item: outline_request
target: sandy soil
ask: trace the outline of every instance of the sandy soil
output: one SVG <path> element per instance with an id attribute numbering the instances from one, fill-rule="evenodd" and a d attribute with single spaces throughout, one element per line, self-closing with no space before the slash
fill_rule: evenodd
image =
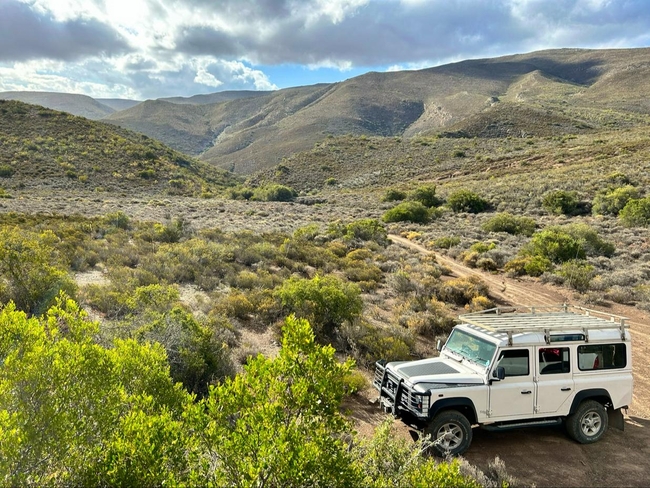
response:
<path id="1" fill-rule="evenodd" d="M 635 387 L 633 402 L 625 419 L 625 430 L 610 429 L 598 443 L 583 446 L 568 438 L 563 427 L 519 429 L 505 432 L 491 432 L 475 428 L 472 446 L 465 455 L 468 461 L 483 469 L 497 456 L 505 461 L 508 472 L 525 484 L 534 484 L 538 486 L 650 486 L 650 369 L 647 359 L 650 335 L 650 322 L 647 313 L 630 306 L 614 305 L 607 312 L 628 317 L 634 345 L 633 352 Z M 489 285 L 491 296 L 502 304 L 519 305 L 551 305 L 565 302 L 581 306 L 579 296 L 567 290 L 531 281 L 517 280 L 466 267 L 450 258 L 436 254 L 438 262 L 448 267 L 455 276 L 478 275 Z M 368 392 L 368 398 L 358 397 L 348 407 L 360 433 L 369 432 L 387 417 L 381 412 L 373 394 Z M 391 241 L 420 253 L 432 254 L 429 250 L 400 236 L 390 235 Z M 406 426 L 398 423 L 396 435 L 408 436 L 409 432 Z"/>

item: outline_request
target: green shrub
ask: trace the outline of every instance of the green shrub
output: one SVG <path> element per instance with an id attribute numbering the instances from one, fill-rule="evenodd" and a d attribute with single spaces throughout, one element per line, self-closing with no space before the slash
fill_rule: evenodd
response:
<path id="1" fill-rule="evenodd" d="M 359 341 L 359 346 L 365 352 L 364 357 L 364 363 L 369 365 L 381 359 L 387 359 L 391 361 L 404 360 L 411 359 L 411 348 L 403 338 L 392 335 L 384 334 L 378 332 L 364 336 Z"/>
<path id="2" fill-rule="evenodd" d="M 522 257 L 518 257 L 510 261 L 504 266 L 504 270 L 517 276 L 526 275 L 534 277 L 541 276 L 544 272 L 549 271 L 553 268 L 552 262 L 547 258 L 543 256 L 524 256 Z"/>
<path id="3" fill-rule="evenodd" d="M 606 176 L 606 180 L 614 184 L 621 185 L 629 185 L 631 182 L 628 176 L 623 173 L 619 171 L 615 171 Z"/>
<path id="4" fill-rule="evenodd" d="M 491 218 L 482 225 L 482 229 L 486 232 L 505 232 L 514 235 L 519 235 L 532 236 L 535 230 L 536 226 L 535 220 L 531 218 L 523 216 L 515 216 L 509 213 L 505 212 L 504 213 L 500 213 Z"/>
<path id="5" fill-rule="evenodd" d="M 115 227 L 120 229 L 127 230 L 131 228 L 131 221 L 130 217 L 120 210 L 116 212 L 107 214 L 102 218 L 106 224 L 111 225 Z"/>
<path id="6" fill-rule="evenodd" d="M 595 275 L 595 270 L 593 266 L 582 260 L 573 260 L 563 263 L 557 273 L 565 279 L 565 283 L 571 287 L 581 292 L 585 292 L 589 289 L 589 285 L 592 279 Z"/>
<path id="7" fill-rule="evenodd" d="M 346 283 L 333 276 L 322 276 L 318 275 L 311 279 L 292 277 L 285 281 L 276 291 L 276 295 L 280 300 L 287 314 L 294 314 L 299 317 L 306 318 L 312 323 L 315 331 L 329 338 L 336 328 L 346 321 L 352 321 L 360 315 L 363 307 L 360 289 L 356 284 Z"/>
<path id="8" fill-rule="evenodd" d="M 137 176 L 143 179 L 151 179 L 155 178 L 156 174 L 155 170 L 151 169 L 146 169 L 138 172 Z"/>
<path id="9" fill-rule="evenodd" d="M 437 248 L 444 249 L 449 249 L 458 245 L 461 241 L 460 237 L 454 236 L 446 236 L 439 238 L 432 241 L 432 245 Z"/>
<path id="10" fill-rule="evenodd" d="M 421 186 L 415 189 L 409 196 L 410 199 L 421 203 L 427 207 L 435 207 L 439 206 L 443 201 L 436 196 L 436 185 L 424 185 L 426 186 Z"/>
<path id="11" fill-rule="evenodd" d="M 218 300 L 213 311 L 219 313 L 228 317 L 232 317 L 244 320 L 248 319 L 250 315 L 254 313 L 255 309 L 245 293 L 237 290 L 233 290 L 227 295 Z"/>
<path id="12" fill-rule="evenodd" d="M 476 297 L 488 295 L 488 289 L 484 282 L 479 277 L 472 275 L 473 276 L 453 279 L 442 283 L 436 293 L 436 298 L 441 301 L 448 302 L 463 306 L 469 304 Z"/>
<path id="13" fill-rule="evenodd" d="M 381 199 L 381 201 L 386 202 L 400 201 L 405 200 L 407 196 L 406 192 L 400 190 L 394 189 L 387 189 Z"/>
<path id="14" fill-rule="evenodd" d="M 12 166 L 5 164 L 4 165 L 0 165 L 0 177 L 5 178 L 9 178 L 13 176 L 14 172 L 14 170 Z"/>
<path id="15" fill-rule="evenodd" d="M 554 190 L 545 194 L 542 200 L 542 205 L 549 213 L 558 215 L 562 214 L 569 215 L 574 213 L 578 206 L 578 199 L 576 191 Z"/>
<path id="16" fill-rule="evenodd" d="M 618 215 L 620 212 L 630 200 L 639 198 L 639 191 L 634 187 L 629 185 L 623 187 L 601 191 L 595 197 L 592 204 L 592 211 L 595 214 L 610 215 Z"/>
<path id="17" fill-rule="evenodd" d="M 557 227 L 542 230 L 534 235 L 530 242 L 525 245 L 522 249 L 523 256 L 541 256 L 555 263 L 560 263 L 574 259 L 583 259 L 585 256 L 585 250 L 579 241 L 567 232 Z"/>
<path id="18" fill-rule="evenodd" d="M 496 248 L 496 243 L 492 242 L 476 242 L 470 246 L 469 250 L 481 254 L 485 253 Z"/>
<path id="19" fill-rule="evenodd" d="M 189 392 L 202 396 L 207 395 L 209 385 L 232 375 L 234 371 L 229 349 L 225 346 L 218 329 L 208 327 L 195 319 L 192 314 L 178 306 L 165 310 L 156 310 L 141 304 L 138 308 L 138 312 L 141 317 L 138 321 L 141 325 L 134 333 L 138 340 L 145 343 L 155 342 L 161 344 L 166 352 L 170 367 L 170 374 L 175 382 L 180 382 Z"/>
<path id="20" fill-rule="evenodd" d="M 587 224 L 581 223 L 567 225 L 559 228 L 570 235 L 574 238 L 579 241 L 587 256 L 612 256 L 615 251 L 615 245 L 602 239 L 592 227 Z"/>
<path id="21" fill-rule="evenodd" d="M 252 199 L 260 201 L 267 201 L 288 202 L 293 200 L 298 194 L 294 189 L 280 184 L 271 184 L 254 189 Z"/>
<path id="22" fill-rule="evenodd" d="M 238 187 L 229 189 L 230 198 L 236 200 L 249 200 L 253 197 L 254 193 L 254 189 L 247 187 Z"/>
<path id="23" fill-rule="evenodd" d="M 366 389 L 370 386 L 368 381 L 364 375 L 360 371 L 356 370 L 352 370 L 346 374 L 343 380 L 345 387 L 346 392 L 351 395 L 357 393 Z"/>
<path id="24" fill-rule="evenodd" d="M 388 244 L 386 227 L 376 219 L 367 218 L 354 221 L 348 224 L 344 224 L 339 221 L 336 221 L 329 224 L 328 233 L 331 237 L 343 239 L 349 241 L 357 239 L 363 241 L 373 241 L 380 245 L 384 246 Z"/>
<path id="25" fill-rule="evenodd" d="M 144 240 L 148 242 L 178 243 L 185 233 L 185 221 L 180 218 L 176 218 L 166 224 L 158 223 L 154 223 L 152 227 L 142 232 L 139 236 Z"/>
<path id="26" fill-rule="evenodd" d="M 461 189 L 451 194 L 447 199 L 447 203 L 454 212 L 458 212 L 479 213 L 485 211 L 489 206 L 487 201 L 477 194 L 469 190 Z"/>
<path id="27" fill-rule="evenodd" d="M 620 211 L 619 216 L 624 225 L 630 227 L 634 226 L 645 227 L 650 227 L 650 197 L 646 197 L 641 199 L 632 199 L 628 201 L 624 208 Z"/>
<path id="28" fill-rule="evenodd" d="M 403 202 L 385 212 L 382 218 L 385 222 L 399 222 L 408 221 L 416 223 L 427 223 L 430 218 L 429 210 L 422 203 L 414 201 L 410 201 L 408 202 Z"/>
<path id="29" fill-rule="evenodd" d="M 62 290 L 69 296 L 75 296 L 77 291 L 76 285 L 65 269 L 62 259 L 55 247 L 59 242 L 58 237 L 50 230 L 39 233 L 32 232 L 16 227 L 0 229 L 0 303 L 6 303 L 12 300 L 19 309 L 31 314 L 38 315 L 43 313 L 54 304 L 56 298 Z"/>

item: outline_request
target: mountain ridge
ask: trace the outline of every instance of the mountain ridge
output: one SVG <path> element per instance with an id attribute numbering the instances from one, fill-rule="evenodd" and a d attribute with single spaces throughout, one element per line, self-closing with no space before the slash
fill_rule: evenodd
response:
<path id="1" fill-rule="evenodd" d="M 247 174 L 275 166 L 291 154 L 306 151 L 329 136 L 358 135 L 408 138 L 440 134 L 455 137 L 518 137 L 530 135 L 573 134 L 612 124 L 622 127 L 636 124 L 650 111 L 650 87 L 645 81 L 650 74 L 650 48 L 592 50 L 568 48 L 488 58 L 474 59 L 413 71 L 371 72 L 340 82 L 295 87 L 269 92 L 235 91 L 151 100 L 116 111 L 109 107 L 102 120 L 154 137 L 174 148 L 236 173 Z"/>

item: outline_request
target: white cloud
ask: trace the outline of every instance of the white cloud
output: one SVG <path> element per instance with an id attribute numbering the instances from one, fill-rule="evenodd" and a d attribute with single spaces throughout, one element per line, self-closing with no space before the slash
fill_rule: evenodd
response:
<path id="1" fill-rule="evenodd" d="M 52 90 L 68 86 L 96 92 L 130 93 L 142 97 L 186 95 L 218 89 L 272 89 L 276 87 L 259 65 L 301 65 L 310 69 L 329 68 L 344 72 L 362 67 L 378 70 L 416 69 L 467 58 L 483 57 L 554 47 L 630 47 L 650 44 L 650 4 L 645 0 L 610 1 L 603 0 L 174 0 L 0 0 L 0 67 L 7 78 L 0 80 L 0 87 L 35 87 Z M 67 61 L 54 70 L 46 60 Z"/>
<path id="2" fill-rule="evenodd" d="M 205 67 L 199 67 L 196 75 L 193 81 L 198 84 L 213 87 L 218 87 L 224 84 L 219 80 L 213 75 L 207 71 Z"/>

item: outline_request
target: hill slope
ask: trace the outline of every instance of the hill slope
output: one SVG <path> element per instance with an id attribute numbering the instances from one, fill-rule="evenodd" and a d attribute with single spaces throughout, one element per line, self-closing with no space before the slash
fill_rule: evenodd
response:
<path id="1" fill-rule="evenodd" d="M 204 160 L 240 173 L 250 173 L 265 167 L 271 167 L 294 152 L 308 149 L 329 135 L 357 134 L 410 137 L 437 133 L 450 130 L 458 135 L 497 137 L 504 135 L 517 136 L 530 132 L 533 125 L 537 135 L 579 133 L 595 128 L 637 124 L 637 116 L 650 113 L 650 85 L 642 81 L 650 74 L 650 49 L 606 50 L 562 49 L 488 59 L 471 60 L 424 70 L 366 74 L 337 84 L 326 84 L 281 90 L 253 98 L 233 100 L 176 113 L 161 101 L 151 102 L 162 106 L 146 113 L 135 108 L 107 117 L 112 122 L 159 138 L 174 147 L 198 155 Z M 505 117 L 510 119 L 506 125 L 488 130 L 481 129 Z"/>
<path id="2" fill-rule="evenodd" d="M 110 125 L 16 101 L 0 101 L 0 183 L 4 189 L 19 188 L 47 188 L 61 190 L 127 191 L 191 195 L 218 190 L 235 183 L 234 178 L 226 173 L 207 164 L 187 157 L 146 136 Z"/>
<path id="3" fill-rule="evenodd" d="M 249 98 L 263 96 L 272 92 L 264 91 L 238 90 L 240 91 L 225 91 L 206 94 L 201 94 L 188 97 L 175 97 L 161 98 L 157 100 L 179 104 L 202 105 L 217 103 L 244 98 Z"/>
<path id="4" fill-rule="evenodd" d="M 40 105 L 53 110 L 57 110 L 84 117 L 93 120 L 98 120 L 112 113 L 116 110 L 109 104 L 103 103 L 88 96 L 76 94 L 49 92 L 14 91 L 10 92 L 0 92 L 0 100 L 15 100 L 31 104 Z"/>

